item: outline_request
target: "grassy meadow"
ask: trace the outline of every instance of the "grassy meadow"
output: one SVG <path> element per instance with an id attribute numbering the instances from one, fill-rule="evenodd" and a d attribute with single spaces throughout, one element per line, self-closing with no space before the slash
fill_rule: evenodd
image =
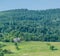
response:
<path id="1" fill-rule="evenodd" d="M 20 43 L 18 43 L 19 49 L 20 50 L 17 50 L 14 44 L 15 43 L 10 43 L 6 42 L 8 43 L 4 42 L 0 42 L 1 43 L 7 45 L 1 49 L 6 49 L 12 51 L 14 53 L 10 54 L 6 54 L 3 56 L 59 56 L 60 54 L 60 42 L 44 42 L 34 41 L 30 41 L 26 42 L 24 41 Z M 58 49 L 59 50 L 50 50 L 50 48 L 49 44 L 52 45 L 56 46 L 54 47 Z"/>

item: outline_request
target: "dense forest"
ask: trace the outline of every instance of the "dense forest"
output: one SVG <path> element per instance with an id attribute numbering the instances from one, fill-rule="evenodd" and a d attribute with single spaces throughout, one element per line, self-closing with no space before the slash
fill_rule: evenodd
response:
<path id="1" fill-rule="evenodd" d="M 59 42 L 60 40 L 60 9 L 54 9 L 40 10 L 35 10 L 21 9 L 12 9 L 14 10 L 0 11 L 0 41 L 4 41 L 9 42 L 13 40 L 11 39 L 18 37 L 22 39 L 20 40 L 29 41 L 49 41 L 50 42 L 51 41 L 56 42 L 54 41 Z"/>

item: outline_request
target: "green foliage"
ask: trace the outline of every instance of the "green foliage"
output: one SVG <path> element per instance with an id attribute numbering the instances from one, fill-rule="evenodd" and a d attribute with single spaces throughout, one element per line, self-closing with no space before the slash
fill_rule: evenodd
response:
<path id="1" fill-rule="evenodd" d="M 9 50 L 5 49 L 2 51 L 6 54 L 11 54 L 14 53 Z"/>
<path id="2" fill-rule="evenodd" d="M 4 56 L 4 54 L 1 50 L 0 55 L 0 56 Z"/>
<path id="3" fill-rule="evenodd" d="M 55 48 L 55 46 L 50 46 L 50 50 L 57 50 L 59 49 Z"/>
<path id="4" fill-rule="evenodd" d="M 11 42 L 13 38 L 18 37 L 19 37 L 23 40 L 28 41 L 50 41 L 48 42 L 52 41 L 56 42 L 54 41 L 59 42 L 60 40 L 60 9 L 56 9 L 42 10 L 41 11 L 37 10 L 38 11 L 34 10 L 22 9 L 15 9 L 15 10 L 1 11 L 0 14 L 0 41 Z"/>
<path id="5" fill-rule="evenodd" d="M 21 49 L 18 47 L 18 43 L 15 43 L 15 46 L 17 50 Z"/>
<path id="6" fill-rule="evenodd" d="M 9 50 L 5 49 L 2 48 L 6 46 L 5 44 L 1 43 L 0 44 L 0 56 L 4 56 L 4 54 L 10 54 L 13 53 Z"/>
<path id="7" fill-rule="evenodd" d="M 0 44 L 0 56 L 4 56 L 4 53 L 2 47 L 5 45 Z"/>

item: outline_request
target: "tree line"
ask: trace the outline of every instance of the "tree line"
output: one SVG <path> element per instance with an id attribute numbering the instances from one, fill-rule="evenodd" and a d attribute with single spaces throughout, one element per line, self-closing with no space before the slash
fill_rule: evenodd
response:
<path id="1" fill-rule="evenodd" d="M 13 38 L 19 37 L 22 39 L 20 40 L 31 41 L 50 41 L 48 42 L 53 41 L 56 42 L 54 41 L 59 42 L 60 40 L 60 9 L 55 9 L 41 10 L 35 10 L 21 9 L 14 9 L 14 10 L 0 11 L 0 41 L 4 41 L 8 42 L 12 41 Z"/>

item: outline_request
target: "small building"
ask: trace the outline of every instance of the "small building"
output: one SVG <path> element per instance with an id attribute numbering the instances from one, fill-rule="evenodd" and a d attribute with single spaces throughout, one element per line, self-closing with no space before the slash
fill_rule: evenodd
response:
<path id="1" fill-rule="evenodd" d="M 18 38 L 14 38 L 13 41 L 14 42 L 20 42 L 21 40 L 21 38 L 17 37 Z"/>

